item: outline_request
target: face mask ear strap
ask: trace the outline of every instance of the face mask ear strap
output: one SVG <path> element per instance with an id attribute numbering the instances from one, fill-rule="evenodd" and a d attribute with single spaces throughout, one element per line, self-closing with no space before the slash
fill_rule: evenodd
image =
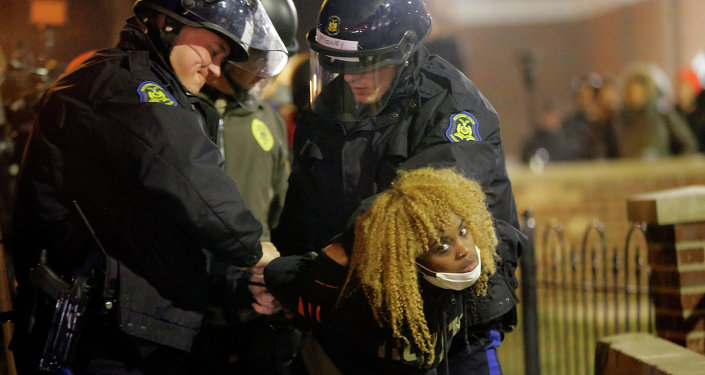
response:
<path id="1" fill-rule="evenodd" d="M 436 272 L 435 272 L 424 266 L 418 262 L 416 262 L 417 267 L 419 268 L 421 273 L 428 276 L 435 277 L 436 277 Z"/>

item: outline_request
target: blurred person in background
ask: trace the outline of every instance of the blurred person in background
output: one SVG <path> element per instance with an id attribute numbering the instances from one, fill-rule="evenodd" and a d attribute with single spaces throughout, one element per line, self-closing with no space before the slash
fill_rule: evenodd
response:
<path id="1" fill-rule="evenodd" d="M 499 243 L 497 251 L 501 258 L 496 271 L 489 279 L 487 295 L 467 300 L 461 325 L 462 334 L 456 336 L 449 351 L 448 366 L 452 374 L 501 374 L 501 367 L 496 354 L 504 335 L 516 326 L 517 282 L 514 272 L 526 238 L 520 233 L 511 185 L 506 170 L 498 116 L 491 104 L 464 74 L 441 58 L 429 54 L 423 44 L 431 29 L 431 19 L 422 0 L 326 0 L 320 9 L 316 26 L 307 34 L 312 56 L 311 60 L 312 104 L 297 126 L 294 138 L 294 160 L 284 210 L 272 237 L 285 255 L 304 254 L 337 243 L 350 255 L 354 238 L 350 224 L 358 207 L 369 204 L 376 195 L 387 190 L 399 171 L 427 166 L 438 168 L 455 167 L 466 176 L 479 182 L 487 194 L 487 205 L 493 217 Z M 312 336 L 330 355 L 336 365 L 345 360 L 339 352 L 336 356 L 337 339 L 314 330 Z M 378 355 L 392 360 L 394 355 L 390 351 Z"/>
<path id="2" fill-rule="evenodd" d="M 563 119 L 561 114 L 552 101 L 545 101 L 541 107 L 537 124 L 538 128 L 534 133 L 522 146 L 522 162 L 529 163 L 532 158 L 540 159 L 540 163 L 567 161 L 577 160 L 579 156 L 575 152 L 575 148 L 573 134 L 569 134 L 563 126 Z"/>
<path id="3" fill-rule="evenodd" d="M 0 194 L 0 227 L 4 232 L 10 219 L 11 203 L 14 199 L 15 182 L 24 149 L 30 134 L 32 123 L 35 118 L 35 107 L 49 82 L 48 70 L 39 66 L 37 61 L 26 43 L 20 40 L 11 52 L 7 61 L 3 57 L 0 80 L 0 141 Z"/>
<path id="4" fill-rule="evenodd" d="M 246 205 L 263 227 L 262 240 L 269 240 L 271 229 L 276 226 L 284 203 L 290 167 L 286 125 L 280 113 L 267 101 L 262 98 L 262 94 L 287 64 L 287 54 L 294 54 L 298 48 L 295 38 L 298 22 L 296 8 L 291 0 L 261 0 L 264 7 L 286 48 L 287 53 L 262 53 L 250 48 L 250 53 L 261 57 L 243 62 L 225 63 L 220 77 L 209 77 L 201 97 L 216 108 L 222 116 L 215 141 L 224 155 L 226 173 L 233 178 Z M 278 304 L 264 287 L 262 277 L 263 269 L 243 269 L 214 258 L 210 262 L 211 270 L 209 276 L 211 288 L 204 324 L 204 331 L 198 341 L 198 354 L 205 374 L 287 374 L 289 364 L 297 352 L 301 334 L 283 317 Z"/>
<path id="5" fill-rule="evenodd" d="M 565 147 L 571 152 L 564 154 L 562 160 L 566 161 L 573 160 L 586 160 L 592 158 L 593 151 L 592 136 L 591 137 L 593 125 L 599 120 L 599 109 L 597 99 L 597 94 L 602 84 L 602 80 L 598 73 L 591 73 L 574 78 L 571 82 L 571 86 L 574 102 L 574 110 L 566 116 L 562 125 L 562 133 L 565 141 L 569 146 Z"/>
<path id="6" fill-rule="evenodd" d="M 703 93 L 703 83 L 705 83 L 705 52 L 700 52 L 689 64 L 684 66 L 679 69 L 676 82 L 676 109 L 687 122 L 691 130 L 698 141 L 698 147 L 700 152 L 705 151 L 705 96 Z"/>
<path id="7" fill-rule="evenodd" d="M 261 226 L 245 206 L 232 179 L 221 169 L 223 159 L 216 145 L 206 136 L 205 120 L 196 107 L 198 93 L 210 75 L 220 76 L 223 61 L 245 61 L 253 57 L 249 50 L 265 40 L 272 50 L 284 48 L 258 0 L 136 0 L 133 17 L 127 20 L 116 47 L 99 51 L 48 89 L 40 104 L 19 176 L 15 211 L 8 246 L 14 257 L 18 286 L 17 317 L 12 346 L 21 374 L 68 371 L 78 374 L 202 374 L 188 362 L 193 340 L 200 330 L 209 292 L 207 258 L 211 256 L 241 267 L 262 267 L 279 254 L 270 242 L 260 242 Z M 254 29 L 272 32 L 252 34 Z"/>
<path id="8" fill-rule="evenodd" d="M 654 78 L 651 64 L 636 63 L 626 67 L 622 75 L 622 84 L 624 105 L 616 119 L 615 126 L 620 157 L 643 158 L 650 159 L 663 157 L 674 154 L 685 154 L 697 151 L 697 142 L 692 132 L 686 122 L 673 107 L 667 107 Z"/>
<path id="9" fill-rule="evenodd" d="M 288 136 L 291 148 L 293 145 L 293 140 L 296 126 L 303 120 L 304 115 L 310 106 L 310 91 L 311 93 L 310 78 L 311 74 L 310 67 L 310 56 L 307 54 L 302 54 L 303 56 L 294 67 L 291 74 L 291 83 L 292 101 L 294 108 L 289 118 L 287 118 Z"/>
<path id="10" fill-rule="evenodd" d="M 598 89 L 595 95 L 597 115 L 590 125 L 589 131 L 591 146 L 591 159 L 610 159 L 618 157 L 619 153 L 614 126 L 615 118 L 619 112 L 622 102 L 618 83 L 615 78 L 608 76 L 604 76 L 601 85 Z"/>
<path id="11" fill-rule="evenodd" d="M 31 51 L 24 42 L 20 41 L 12 51 L 8 63 L 5 77 L 0 88 L 2 97 L 5 117 L 10 129 L 13 145 L 11 163 L 19 167 L 23 151 L 30 133 L 30 129 L 35 118 L 35 107 L 49 82 L 48 70 L 40 66 Z"/>

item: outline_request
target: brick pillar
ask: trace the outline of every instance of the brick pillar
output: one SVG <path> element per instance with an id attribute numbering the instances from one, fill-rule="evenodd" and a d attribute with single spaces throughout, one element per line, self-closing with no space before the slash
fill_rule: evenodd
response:
<path id="1" fill-rule="evenodd" d="M 657 335 L 705 355 L 705 186 L 691 186 L 687 187 L 632 196 L 626 201 L 629 221 L 647 223 L 646 235 L 651 273 L 649 284 L 649 290 L 655 304 L 655 324 Z"/>

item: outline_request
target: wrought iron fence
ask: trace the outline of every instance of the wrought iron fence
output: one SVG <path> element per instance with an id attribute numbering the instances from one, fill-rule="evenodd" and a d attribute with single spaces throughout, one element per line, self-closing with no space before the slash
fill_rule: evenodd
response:
<path id="1" fill-rule="evenodd" d="M 523 252 L 519 269 L 522 301 L 520 305 L 523 329 L 508 336 L 522 336 L 507 341 L 500 353 L 523 354 L 523 369 L 519 367 L 522 361 L 503 361 L 506 374 L 547 375 L 593 375 L 595 345 L 600 337 L 624 332 L 639 331 L 653 332 L 653 308 L 649 298 L 648 287 L 649 270 L 647 260 L 647 249 L 644 235 L 645 224 L 633 224 L 628 231 L 623 244 L 608 245 L 605 240 L 605 228 L 599 220 L 590 221 L 580 238 L 566 239 L 562 224 L 555 220 L 536 226 L 529 213 L 524 213 L 525 225 L 523 229 L 530 239 L 533 247 Z M 523 346 L 520 351 L 515 346 Z"/>

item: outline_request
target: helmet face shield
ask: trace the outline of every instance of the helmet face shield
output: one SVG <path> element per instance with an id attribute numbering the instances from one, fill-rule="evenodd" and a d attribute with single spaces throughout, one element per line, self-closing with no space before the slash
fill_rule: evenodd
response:
<path id="1" fill-rule="evenodd" d="M 357 121 L 377 115 L 384 109 L 397 82 L 402 69 L 400 65 L 386 65 L 370 70 L 366 67 L 355 65 L 350 62 L 335 65 L 321 64 L 321 61 L 326 61 L 329 57 L 314 51 L 311 54 L 311 103 L 313 111 L 322 116 L 345 121 Z M 352 69 L 340 69 L 346 67 Z"/>
<path id="2" fill-rule="evenodd" d="M 186 13 L 184 17 L 197 23 L 202 27 L 206 28 L 219 34 L 229 42 L 232 50 L 229 59 L 238 60 L 243 60 L 247 59 L 247 46 L 251 43 L 254 36 L 255 22 L 255 11 L 254 6 L 249 4 L 247 0 L 226 0 L 212 1 L 182 0 L 182 5 Z"/>
<path id="3" fill-rule="evenodd" d="M 288 52 L 284 44 L 275 29 L 263 6 L 259 0 L 254 0 L 253 12 L 254 26 L 253 34 L 251 40 L 245 43 L 248 48 L 249 60 L 242 62 L 233 62 L 241 68 L 262 78 L 267 78 L 279 74 L 284 68 L 288 60 Z"/>
<path id="4" fill-rule="evenodd" d="M 311 47 L 311 103 L 313 111 L 320 115 L 346 121 L 355 121 L 374 116 L 381 112 L 385 107 L 402 71 L 402 65 L 409 56 L 412 44 L 401 43 L 391 47 L 368 51 L 359 51 L 357 42 L 335 39 L 314 30 L 308 36 Z"/>
<path id="5" fill-rule="evenodd" d="M 231 70 L 230 65 L 245 71 L 259 78 L 268 78 L 279 74 L 284 68 L 288 60 L 288 54 L 277 51 L 262 50 L 250 48 L 248 51 L 249 57 L 247 61 L 238 61 L 228 60 L 224 62 L 224 67 L 226 70 Z"/>
<path id="6" fill-rule="evenodd" d="M 288 57 L 287 49 L 277 33 L 260 0 L 224 0 L 212 1 L 182 0 L 182 5 L 187 13 L 187 17 L 199 20 L 202 26 L 218 33 L 227 38 L 231 42 L 237 42 L 240 51 L 233 51 L 228 59 L 232 62 L 242 62 L 254 60 L 254 62 L 245 66 L 249 71 L 253 69 L 259 76 L 268 77 L 279 74 L 286 64 Z M 188 17 L 189 13 L 194 17 Z"/>

